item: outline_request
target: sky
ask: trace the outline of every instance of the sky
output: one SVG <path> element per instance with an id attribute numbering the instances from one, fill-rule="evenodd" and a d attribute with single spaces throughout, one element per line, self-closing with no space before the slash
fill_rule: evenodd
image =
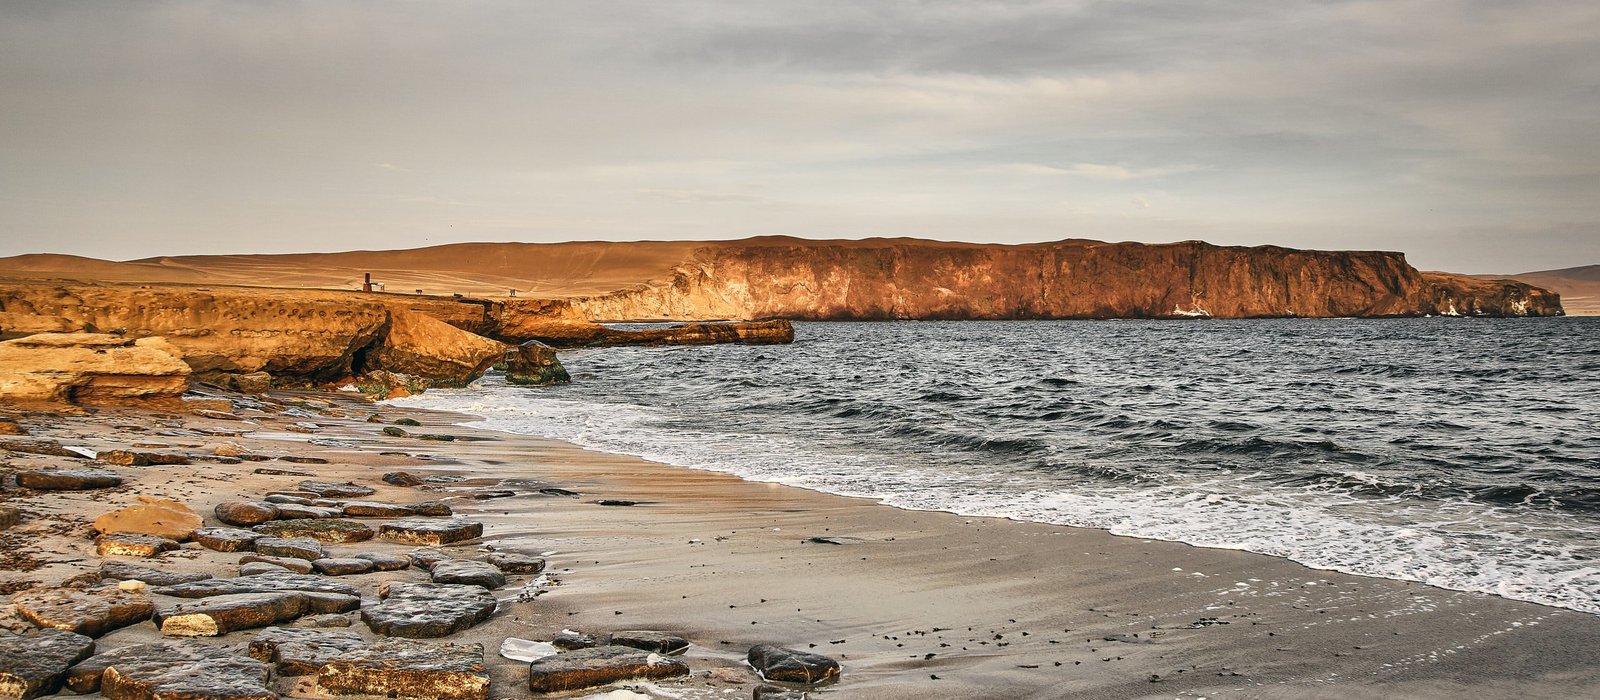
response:
<path id="1" fill-rule="evenodd" d="M 406 1 L 117 2 L 0 0 L 0 255 L 50 251 L 124 260 L 158 255 L 394 249 L 454 242 L 903 236 L 1008 243 L 1080 238 L 1403 251 L 1418 268 L 1505 274 L 1600 263 L 1600 4 L 1591 0 L 1149 0 L 1021 2 L 737 1 L 410 2 Z"/>

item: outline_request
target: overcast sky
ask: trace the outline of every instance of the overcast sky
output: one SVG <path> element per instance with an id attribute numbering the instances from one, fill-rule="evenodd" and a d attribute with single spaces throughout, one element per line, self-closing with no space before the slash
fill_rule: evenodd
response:
<path id="1" fill-rule="evenodd" d="M 184 253 L 282 252 L 398 248 L 462 241 L 709 239 L 775 234 L 815 237 L 913 236 L 994 243 L 1072 238 L 1403 250 L 1417 267 L 1468 272 L 1514 272 L 1600 263 L 1600 3 L 1592 0 L 1151 0 L 1020 2 L 687 2 L 578 0 L 571 2 L 100 2 L 0 0 L 0 255 L 48 251 L 117 259 Z"/>

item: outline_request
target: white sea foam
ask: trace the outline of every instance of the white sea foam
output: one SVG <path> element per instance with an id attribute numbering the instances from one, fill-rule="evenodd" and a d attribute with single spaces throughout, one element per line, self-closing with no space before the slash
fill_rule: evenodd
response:
<path id="1" fill-rule="evenodd" d="M 872 498 L 890 506 L 1103 529 L 1116 534 L 1252 552 L 1287 558 L 1314 568 L 1424 583 L 1448 589 L 1479 592 L 1600 614 L 1600 566 L 1574 551 L 1585 541 L 1592 547 L 1595 535 L 1558 518 L 1543 524 L 1510 517 L 1490 506 L 1473 503 L 1414 503 L 1398 498 L 1377 501 L 1327 489 L 1265 490 L 1251 474 L 1231 473 L 1081 489 L 1069 487 L 1050 477 L 946 465 L 927 466 L 882 455 L 821 453 L 807 442 L 778 435 L 732 432 L 685 431 L 663 426 L 660 411 L 648 407 L 563 398 L 559 394 L 512 388 L 490 379 L 469 389 L 441 390 L 394 401 L 396 405 L 461 412 L 482 417 L 469 425 L 487 429 L 559 439 L 592 449 L 842 495 Z"/>

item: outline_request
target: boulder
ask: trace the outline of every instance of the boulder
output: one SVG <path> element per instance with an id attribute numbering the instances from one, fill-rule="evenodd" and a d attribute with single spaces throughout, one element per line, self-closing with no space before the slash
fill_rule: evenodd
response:
<path id="1" fill-rule="evenodd" d="M 493 552 L 486 557 L 486 561 L 506 573 L 515 574 L 539 574 L 546 568 L 546 561 L 542 558 L 531 555 L 512 552 Z"/>
<path id="2" fill-rule="evenodd" d="M 266 372 L 248 372 L 227 374 L 225 385 L 237 392 L 248 394 L 263 394 L 268 392 L 272 389 L 273 379 L 272 375 Z"/>
<path id="3" fill-rule="evenodd" d="M 30 434 L 27 430 L 15 421 L 5 418 L 0 418 L 0 435 L 8 435 L 21 436 Z"/>
<path id="4" fill-rule="evenodd" d="M 484 664 L 484 652 L 482 644 L 432 643 L 401 639 L 390 639 L 340 652 L 328 659 L 318 674 L 318 685 L 323 691 L 333 694 L 412 698 L 423 700 L 487 700 L 490 680 Z"/>
<path id="5" fill-rule="evenodd" d="M 253 550 L 254 542 L 262 538 L 261 534 L 248 530 L 224 527 L 208 527 L 196 530 L 192 535 L 195 542 L 208 549 L 223 552 L 230 552 L 249 551 Z"/>
<path id="6" fill-rule="evenodd" d="M 438 520 L 415 518 L 402 519 L 380 525 L 379 538 L 403 544 L 426 545 L 442 545 L 471 539 L 482 536 L 483 524 L 462 518 L 451 518 Z"/>
<path id="7" fill-rule="evenodd" d="M 461 387 L 479 377 L 504 354 L 505 344 L 460 329 L 427 314 L 398 310 L 392 313 L 387 335 L 381 343 L 366 356 L 365 370 L 428 377 L 434 387 Z"/>
<path id="8" fill-rule="evenodd" d="M 56 693 L 62 687 L 68 668 L 93 654 L 95 643 L 90 637 L 57 629 L 44 629 L 30 634 L 18 636 L 0 636 L 0 698 L 19 698 L 23 700 Z"/>
<path id="9" fill-rule="evenodd" d="M 188 387 L 191 368 L 181 360 L 180 352 L 163 338 L 155 337 L 136 339 L 114 335 L 89 333 L 41 333 L 0 343 L 0 397 L 15 401 L 33 401 L 96 404 L 151 401 L 176 403 Z"/>
<path id="10" fill-rule="evenodd" d="M 380 586 L 379 593 L 381 600 L 378 604 L 361 608 L 361 618 L 373 632 L 392 637 L 427 638 L 443 637 L 469 628 L 489 618 L 496 608 L 496 600 L 480 586 L 465 585 L 404 583 L 391 581 Z"/>
<path id="11" fill-rule="evenodd" d="M 19 486 L 30 489 L 54 491 L 99 489 L 120 486 L 124 478 L 116 472 L 96 469 L 51 469 L 49 470 L 34 470 L 18 472 L 16 478 Z"/>
<path id="12" fill-rule="evenodd" d="M 203 526 L 203 519 L 181 502 L 144 496 L 138 496 L 142 503 L 101 515 L 94 520 L 93 527 L 96 532 L 104 534 L 119 533 L 133 533 L 157 536 L 179 541 L 187 540 L 193 531 Z"/>
<path id="13" fill-rule="evenodd" d="M 759 644 L 752 647 L 747 654 L 747 661 L 764 680 L 805 685 L 813 685 L 837 680 L 841 670 L 838 662 L 828 657 L 769 644 Z"/>
<path id="14" fill-rule="evenodd" d="M 275 566 L 300 574 L 310 574 L 314 570 L 310 560 L 299 558 L 263 555 L 259 553 L 242 557 L 238 560 L 240 564 L 260 563 Z"/>
<path id="15" fill-rule="evenodd" d="M 213 514 L 220 521 L 226 524 L 235 526 L 246 527 L 257 525 L 271 521 L 277 518 L 279 513 L 278 507 L 272 503 L 243 501 L 229 501 L 218 504 L 214 509 Z"/>
<path id="16" fill-rule="evenodd" d="M 570 382 L 571 378 L 558 359 L 555 349 L 536 340 L 530 340 L 505 351 L 502 359 L 504 363 L 506 380 L 510 383 L 520 385 L 545 385 Z"/>
<path id="17" fill-rule="evenodd" d="M 682 662 L 628 647 L 601 646 L 566 652 L 530 663 L 529 689 L 537 693 L 549 693 L 580 690 L 628 680 L 660 680 L 688 675 L 689 667 Z"/>
<path id="18" fill-rule="evenodd" d="M 270 676 L 269 667 L 255 660 L 236 655 L 232 649 L 187 642 L 163 642 L 131 645 L 95 655 L 69 669 L 66 683 L 69 688 L 78 693 L 100 692 L 103 697 L 115 700 L 277 700 L 277 695 L 267 686 Z"/>
<path id="19" fill-rule="evenodd" d="M 367 525 L 353 520 L 335 519 L 297 519 L 293 520 L 278 520 L 255 526 L 254 531 L 270 537 L 287 538 L 307 538 L 328 543 L 350 543 L 364 541 L 372 538 L 375 534 L 373 529 Z"/>
<path id="20" fill-rule="evenodd" d="M 446 517 L 454 515 L 453 510 L 449 505 L 439 501 L 426 501 L 410 504 L 410 506 L 417 515 L 431 517 Z"/>
<path id="21" fill-rule="evenodd" d="M 452 559 L 450 554 L 437 547 L 428 547 L 414 550 L 408 553 L 408 558 L 412 565 L 419 569 L 429 570 L 438 562 Z"/>
<path id="22" fill-rule="evenodd" d="M 429 568 L 431 579 L 434 583 L 474 585 L 490 589 L 496 589 L 505 585 L 506 578 L 500 569 L 488 563 L 470 560 L 456 559 L 449 559 L 437 562 Z"/>
<path id="23" fill-rule="evenodd" d="M 342 483 L 307 480 L 299 482 L 297 486 L 301 491 L 312 493 L 324 498 L 358 498 L 372 495 L 376 492 L 372 488 L 351 483 Z"/>
<path id="24" fill-rule="evenodd" d="M 367 641 L 359 634 L 347 631 L 320 629 L 268 627 L 257 634 L 248 646 L 248 653 L 251 657 L 268 664 L 274 665 L 278 674 L 285 676 L 299 676 L 316 674 L 333 658 L 342 653 L 366 645 Z"/>
<path id="25" fill-rule="evenodd" d="M 149 619 L 154 611 L 154 604 L 144 596 L 125 593 L 116 589 L 85 591 L 70 589 L 24 591 L 14 597 L 12 602 L 20 616 L 37 626 L 68 631 L 94 637 Z"/>
<path id="26" fill-rule="evenodd" d="M 305 595 L 297 592 L 254 593 L 212 596 L 196 601 L 179 603 L 156 611 L 155 621 L 163 635 L 178 636 L 219 636 L 233 631 L 266 626 L 294 619 L 306 613 L 308 609 L 308 601 Z"/>
<path id="27" fill-rule="evenodd" d="M 153 586 L 165 586 L 204 580 L 212 578 L 211 574 L 198 572 L 192 573 L 183 573 L 163 571 L 152 568 L 114 561 L 101 562 L 99 570 L 103 580 L 138 580 Z"/>
<path id="28" fill-rule="evenodd" d="M 411 564 L 410 558 L 405 556 L 378 552 L 363 552 L 354 555 L 355 558 L 366 560 L 372 563 L 374 571 L 395 571 L 407 569 Z"/>
<path id="29" fill-rule="evenodd" d="M 178 542 L 160 536 L 122 532 L 100 535 L 96 540 L 97 553 L 102 556 L 154 557 L 164 552 L 177 550 L 181 547 Z"/>
<path id="30" fill-rule="evenodd" d="M 623 646 L 665 654 L 675 654 L 682 653 L 690 646 L 690 642 L 685 638 L 665 632 L 644 630 L 630 630 L 611 633 L 609 644 L 617 646 Z"/>
<path id="31" fill-rule="evenodd" d="M 270 557 L 282 557 L 303 559 L 309 561 L 325 558 L 320 541 L 306 538 L 289 538 L 263 537 L 255 541 L 255 549 L 258 554 Z"/>
<path id="32" fill-rule="evenodd" d="M 591 648 L 599 645 L 598 641 L 594 636 L 568 630 L 564 630 L 552 638 L 551 642 L 557 649 L 570 650 Z"/>
<path id="33" fill-rule="evenodd" d="M 354 379 L 352 383 L 358 391 L 378 399 L 387 399 L 400 398 L 422 393 L 434 385 L 429 379 L 413 375 L 379 370 L 372 370 Z"/>
<path id="34" fill-rule="evenodd" d="M 423 478 L 407 472 L 392 472 L 384 474 L 382 478 L 384 482 L 395 486 L 408 487 L 414 487 L 426 483 Z"/>
<path id="35" fill-rule="evenodd" d="M 345 596 L 359 596 L 359 591 L 348 584 L 319 576 L 287 573 L 228 578 L 215 578 L 170 586 L 163 586 L 152 589 L 152 593 L 182 598 L 200 598 L 247 593 L 292 592 L 335 594 Z"/>
<path id="36" fill-rule="evenodd" d="M 325 558 L 311 562 L 316 571 L 324 575 L 333 576 L 353 575 L 369 573 L 375 570 L 375 563 L 365 558 Z"/>

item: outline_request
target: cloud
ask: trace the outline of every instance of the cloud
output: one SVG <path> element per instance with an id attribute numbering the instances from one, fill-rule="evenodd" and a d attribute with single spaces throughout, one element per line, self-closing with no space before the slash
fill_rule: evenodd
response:
<path id="1" fill-rule="evenodd" d="M 0 3 L 0 254 L 30 252 L 41 245 L 98 256 L 397 247 L 448 236 L 503 239 L 724 237 L 766 232 L 839 237 L 887 233 L 1007 241 L 1086 237 L 1405 249 L 1417 264 L 1474 271 L 1561 266 L 1575 239 L 1570 222 L 1599 221 L 1600 94 L 1600 4 L 1556 0 L 1189 0 L 1021 0 L 1005 2 L 606 0 L 578 3 L 220 3 L 55 1 Z M 473 202 L 472 219 L 445 202 Z"/>

